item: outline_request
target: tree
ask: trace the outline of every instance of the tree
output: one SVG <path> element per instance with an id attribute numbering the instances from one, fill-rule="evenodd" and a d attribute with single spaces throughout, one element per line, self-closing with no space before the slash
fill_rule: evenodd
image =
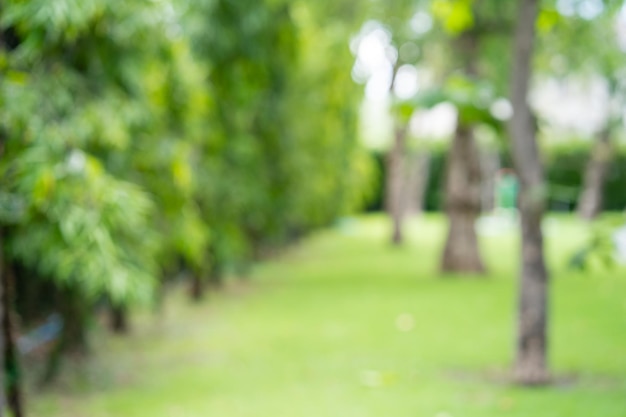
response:
<path id="1" fill-rule="evenodd" d="M 340 18 L 324 21 L 327 11 L 303 2 L 270 1 L 214 2 L 197 2 L 190 6 L 188 18 L 196 58 L 206 69 L 206 83 L 216 104 L 209 116 L 215 127 L 213 136 L 202 149 L 203 167 L 202 188 L 206 191 L 198 198 L 205 220 L 211 227 L 210 251 L 213 276 L 218 281 L 219 273 L 249 264 L 266 253 L 276 250 L 315 227 L 326 225 L 358 199 L 368 174 L 363 169 L 363 155 L 359 151 L 355 133 L 356 121 L 354 107 L 357 90 L 344 69 L 347 61 L 352 58 L 345 42 L 348 32 Z M 331 6 L 350 22 L 352 9 L 340 2 Z"/>
<path id="2" fill-rule="evenodd" d="M 472 129 L 478 126 L 488 126 L 498 135 L 502 135 L 503 123 L 491 114 L 490 106 L 496 99 L 490 83 L 457 76 L 448 79 L 446 84 L 441 87 L 423 91 L 411 98 L 397 104 L 400 108 L 405 107 L 412 110 L 429 109 L 444 102 L 453 104 L 457 109 L 459 115 L 453 141 L 450 147 L 446 164 L 446 211 L 450 220 L 450 224 L 443 256 L 442 268 L 443 272 L 469 272 L 480 273 L 485 271 L 479 254 L 477 236 L 474 224 L 481 207 L 481 169 L 478 151 Z"/>
<path id="3" fill-rule="evenodd" d="M 587 69 L 592 75 L 598 75 L 606 81 L 609 100 L 608 111 L 604 125 L 596 134 L 589 160 L 584 175 L 583 190 L 578 199 L 578 213 L 581 218 L 588 220 L 593 220 L 600 214 L 603 204 L 603 190 L 614 150 L 614 138 L 621 127 L 623 115 L 621 110 L 624 104 L 626 88 L 623 72 L 625 68 L 622 62 L 622 52 L 618 44 L 618 36 L 615 29 L 616 17 L 620 9 L 608 8 L 604 13 L 587 24 L 587 31 L 579 31 L 585 33 L 589 49 L 593 51 L 593 58 L 584 60 L 580 59 L 579 54 L 573 53 L 574 58 L 569 61 L 580 62 L 579 71 Z M 580 48 L 581 42 L 571 49 Z"/>
<path id="4" fill-rule="evenodd" d="M 18 376 L 19 370 L 18 356 L 16 350 L 16 342 L 14 312 L 14 278 L 8 266 L 5 253 L 5 229 L 0 226 L 0 322 L 2 326 L 0 333 L 0 385 L 0 417 L 4 416 L 5 408 L 7 404 L 15 417 L 23 417 L 21 385 L 22 382 Z M 4 56 L 15 47 L 15 35 L 11 28 L 0 28 L 0 57 Z M 0 127 L 0 158 L 5 158 L 6 135 L 4 130 Z M 4 4 L 0 3 L 0 17 L 4 9 Z M 0 75 L 3 70 L 0 66 Z"/>
<path id="5" fill-rule="evenodd" d="M 145 154 L 136 148 L 142 135 L 151 136 L 153 148 L 160 149 L 166 135 L 154 135 L 149 95 L 145 86 L 146 68 L 158 61 L 170 42 L 165 33 L 166 21 L 152 18 L 163 15 L 160 5 L 137 2 L 85 2 L 79 7 L 69 4 L 7 1 L 1 15 L 3 30 L 12 34 L 10 51 L 2 51 L 2 67 L 0 129 L 5 139 L 4 157 L 0 164 L 2 175 L 0 221 L 5 231 L 5 255 L 10 266 L 19 263 L 28 273 L 23 275 L 33 288 L 38 286 L 33 280 L 52 283 L 54 308 L 62 314 L 65 325 L 55 353 L 51 356 L 46 377 L 50 379 L 58 368 L 60 354 L 65 350 L 86 350 L 87 326 L 97 300 L 108 299 L 116 307 L 151 301 L 158 274 L 157 254 L 164 241 L 152 227 L 163 219 L 148 190 L 143 173 L 151 169 L 139 163 Z"/>
<path id="6" fill-rule="evenodd" d="M 445 209 L 449 222 L 449 227 L 441 263 L 442 272 L 483 273 L 485 269 L 480 253 L 475 223 L 481 208 L 481 174 L 479 154 L 472 125 L 465 122 L 462 115 L 459 115 L 457 122 L 446 164 Z"/>
<path id="7" fill-rule="evenodd" d="M 408 161 L 407 154 L 407 139 L 409 132 L 409 124 L 408 120 L 401 120 L 397 115 L 394 119 L 394 125 L 392 139 L 392 145 L 386 156 L 386 171 L 387 173 L 385 187 L 385 207 L 392 221 L 392 244 L 397 246 L 402 244 L 404 240 L 403 223 L 406 212 L 407 176 Z M 397 70 L 395 68 L 393 78 L 395 80 Z M 394 82 L 392 81 L 391 85 L 393 89 Z"/>
<path id="8" fill-rule="evenodd" d="M 481 205 L 481 174 L 479 154 L 472 124 L 459 110 L 456 126 L 446 165 L 445 208 L 449 223 L 449 227 L 441 263 L 442 272 L 464 272 L 483 273 L 485 269 L 480 253 L 475 225 L 476 220 L 480 213 Z M 467 76 L 472 78 L 478 75 L 477 62 L 479 58 L 480 31 L 464 30 L 453 42 L 456 55 L 460 57 L 462 71 Z M 455 7 L 465 10 L 460 2 Z M 472 10 L 466 10 L 467 14 Z"/>
<path id="9" fill-rule="evenodd" d="M 3 365 L 2 372 L 0 372 L 0 417 L 3 417 L 5 408 L 7 402 L 5 393 L 6 381 L 5 374 Z M 0 285 L 0 320 L 4 321 L 5 319 L 4 315 L 6 310 L 4 306 L 5 296 L 5 290 L 3 285 Z M 3 359 L 0 363 L 4 365 L 4 355 L 6 343 L 5 331 L 0 332 L 0 353 L 2 354 L 1 358 Z M 4 258 L 4 252 L 3 248 L 0 252 L 0 268 L 5 265 Z M 4 236 L 0 233 L 0 248 L 4 247 Z M 0 269 L 0 273 L 4 282 L 4 276 L 7 272 L 3 269 Z"/>
<path id="10" fill-rule="evenodd" d="M 607 103 L 606 114 L 603 123 L 593 135 L 594 139 L 590 156 L 584 175 L 583 190 L 578 199 L 578 212 L 581 217 L 588 220 L 595 218 L 602 209 L 603 188 L 613 153 L 613 138 L 617 132 L 621 123 L 624 98 L 623 53 L 620 47 L 617 26 L 623 5 L 621 1 L 607 0 L 595 11 L 591 12 L 585 8 L 584 2 L 564 2 L 563 10 L 544 7 L 540 14 L 537 25 L 540 35 L 538 39 L 538 70 L 542 75 L 553 79 L 580 84 L 587 82 L 596 84 L 601 81 L 606 84 Z"/>
<path id="11" fill-rule="evenodd" d="M 501 1 L 479 2 L 463 0 L 437 0 L 432 3 L 433 14 L 451 45 L 448 61 L 447 78 L 462 78 L 466 93 L 475 97 L 489 96 L 492 101 L 506 92 L 502 76 L 507 57 L 503 41 L 509 38 L 511 31 L 510 19 L 513 14 L 510 3 Z M 488 113 L 490 104 L 483 101 L 477 106 L 467 99 L 464 104 L 457 107 L 458 114 L 456 126 L 446 166 L 445 207 L 449 227 L 440 266 L 443 272 L 484 274 L 485 268 L 480 252 L 475 223 L 481 211 L 482 174 L 479 151 L 474 130 L 486 118 L 474 116 L 478 113 Z"/>
<path id="12" fill-rule="evenodd" d="M 45 303 L 32 302 L 24 322 L 37 325 L 42 316 L 60 312 L 64 326 L 48 365 L 47 379 L 53 378 L 65 352 L 87 352 L 88 328 L 99 305 L 106 304 L 115 329 L 124 330 L 133 305 L 153 302 L 166 280 L 183 270 L 193 276 L 192 295 L 201 297 L 207 277 L 218 281 L 228 269 L 244 273 L 253 261 L 352 210 L 362 202 L 370 177 L 369 160 L 356 141 L 356 104 L 359 90 L 345 70 L 353 59 L 346 41 L 355 26 L 357 9 L 350 2 L 228 1 L 189 2 L 185 0 L 146 1 L 94 0 L 77 3 L 72 0 L 46 1 L 4 0 L 0 6 L 0 134 L 3 156 L 0 162 L 0 204 L 1 270 L 18 272 L 18 290 L 44 295 Z M 0 297 L 0 312 L 12 307 L 10 290 Z M 10 335 L 12 314 L 6 313 L 3 328 Z M 331 8 L 338 18 L 327 19 Z"/>
<path id="13" fill-rule="evenodd" d="M 579 197 L 577 209 L 580 217 L 587 220 L 591 220 L 597 217 L 602 210 L 603 200 L 603 188 L 609 169 L 609 165 L 612 159 L 613 146 L 612 141 L 613 130 L 610 126 L 606 126 L 600 132 L 596 133 L 594 142 L 590 157 L 585 170 L 583 184 L 583 190 Z"/>
<path id="14" fill-rule="evenodd" d="M 386 48 L 386 64 L 389 72 L 388 95 L 392 104 L 391 109 L 392 128 L 390 145 L 385 158 L 384 208 L 390 218 L 392 224 L 391 243 L 396 246 L 402 244 L 404 239 L 403 226 L 404 220 L 409 210 L 409 196 L 417 196 L 408 188 L 412 185 L 418 186 L 417 181 L 413 181 L 411 175 L 417 160 L 409 155 L 410 130 L 409 126 L 413 110 L 407 106 L 398 106 L 394 104 L 402 99 L 398 98 L 399 82 L 402 70 L 414 69 L 422 61 L 428 50 L 428 33 L 430 26 L 420 31 L 411 26 L 411 22 L 417 14 L 425 17 L 425 2 L 401 0 L 392 3 L 379 1 L 374 1 L 369 4 L 368 16 L 372 19 L 364 24 L 358 39 L 376 32 L 387 34 L 388 44 L 380 46 Z M 366 68 L 358 57 L 354 68 L 366 78 L 370 78 L 370 68 Z"/>
<path id="15" fill-rule="evenodd" d="M 517 353 L 515 367 L 515 378 L 518 383 L 527 385 L 547 383 L 549 379 L 546 353 L 548 344 L 547 329 L 548 272 L 544 260 L 543 236 L 541 226 L 545 204 L 546 190 L 536 137 L 536 124 L 527 100 L 531 76 L 535 37 L 535 26 L 539 8 L 538 0 L 520 0 L 513 52 L 513 63 L 511 83 L 511 100 L 514 112 L 509 125 L 514 164 L 521 184 L 519 202 L 521 217 L 521 262 L 517 346 Z"/>

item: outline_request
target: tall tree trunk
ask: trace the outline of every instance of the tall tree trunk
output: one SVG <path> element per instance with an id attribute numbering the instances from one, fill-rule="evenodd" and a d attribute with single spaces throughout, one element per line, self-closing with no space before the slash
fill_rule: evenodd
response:
<path id="1" fill-rule="evenodd" d="M 7 297 L 7 292 L 5 286 L 7 272 L 5 268 L 5 245 L 4 241 L 5 237 L 4 228 L 0 227 L 0 320 L 4 325 L 5 319 L 5 312 L 7 308 L 5 305 L 5 300 Z M 7 404 L 7 400 L 5 394 L 5 389 L 7 386 L 6 373 L 3 368 L 0 372 L 0 417 L 5 415 L 5 409 Z M 0 30 L 0 54 L 4 49 L 8 49 L 8 30 Z M 5 355 L 7 343 L 5 332 L 3 330 L 0 334 L 0 351 L 2 355 Z M 0 129 L 0 157 L 4 157 L 4 150 L 6 138 L 3 131 Z M 3 2 L 0 0 L 0 14 L 3 10 Z M 4 364 L 4 359 L 0 363 Z M 3 357 L 6 361 L 6 356 Z"/>
<path id="2" fill-rule="evenodd" d="M 578 205 L 578 213 L 580 217 L 586 220 L 592 220 L 597 217 L 602 209 L 603 201 L 603 188 L 608 171 L 612 156 L 612 148 L 610 127 L 607 125 L 598 135 L 593 147 L 590 160 L 587 165 L 584 178 L 583 190 L 579 198 Z"/>
<path id="3" fill-rule="evenodd" d="M 492 212 L 495 207 L 495 199 L 496 179 L 500 166 L 500 160 L 498 152 L 494 150 L 488 149 L 481 153 L 482 181 L 482 212 Z"/>
<path id="4" fill-rule="evenodd" d="M 397 245 L 402 245 L 404 237 L 402 229 L 405 212 L 406 162 L 406 143 L 408 132 L 408 124 L 402 125 L 397 120 L 394 132 L 394 140 L 392 148 L 387 156 L 386 199 L 386 209 L 392 220 L 393 227 L 392 238 L 392 244 Z"/>
<path id="5" fill-rule="evenodd" d="M 538 12 L 538 0 L 521 0 L 515 37 L 511 90 L 514 113 L 510 123 L 510 132 L 514 162 L 521 185 L 519 206 L 521 214 L 521 270 L 519 296 L 517 351 L 515 367 L 515 378 L 518 383 L 526 385 L 544 384 L 550 380 L 547 364 L 547 321 L 548 275 L 544 260 L 543 238 L 541 224 L 544 211 L 546 193 L 543 170 L 540 159 L 536 136 L 536 126 L 527 98 L 532 71 L 531 66 L 533 58 L 535 34 L 535 24 Z"/>
<path id="6" fill-rule="evenodd" d="M 424 200 L 428 184 L 430 165 L 430 154 L 426 150 L 418 152 L 414 155 L 410 157 L 410 162 L 406 190 L 406 205 L 405 210 L 406 214 L 415 215 L 421 214 L 424 208 Z"/>
<path id="7" fill-rule="evenodd" d="M 481 184 L 482 178 L 479 151 L 473 133 L 473 126 L 463 122 L 461 113 L 459 115 L 457 125 L 447 160 L 446 171 L 446 200 L 445 207 L 449 225 L 447 237 L 441 262 L 441 270 L 445 273 L 460 273 L 483 274 L 485 269 L 480 253 L 475 224 L 481 210 Z M 462 62 L 465 74 L 470 77 L 476 77 L 479 40 L 479 35 L 473 32 L 465 32 L 455 40 L 455 49 Z"/>
<path id="8" fill-rule="evenodd" d="M 17 348 L 16 337 L 16 315 L 14 307 L 15 303 L 15 277 L 13 269 L 10 263 L 5 261 L 3 265 L 2 284 L 3 289 L 2 296 L 2 324 L 4 344 L 4 361 L 5 389 L 8 406 L 14 417 L 21 417 L 24 415 L 21 373 Z"/>
<path id="9" fill-rule="evenodd" d="M 4 286 L 6 271 L 4 268 L 5 263 L 4 258 L 5 257 L 4 250 L 4 233 L 0 228 L 0 274 L 2 275 L 2 279 L 0 279 L 0 320 L 5 321 L 4 316 L 6 308 L 4 307 L 4 303 L 6 290 Z M 5 373 L 3 368 L 0 374 L 0 398 L 0 417 L 3 417 L 7 402 L 4 389 L 7 385 L 5 378 L 6 373 Z M 0 351 L 4 355 L 6 347 L 5 331 L 0 332 Z M 4 365 L 4 360 L 2 362 Z"/>
<path id="10" fill-rule="evenodd" d="M 471 126 L 467 126 L 459 122 L 453 140 L 448 156 L 446 171 L 446 201 L 445 205 L 449 223 L 449 228 L 443 254 L 441 268 L 443 273 L 484 273 L 485 269 L 480 255 L 475 223 L 480 213 L 481 203 L 481 171 L 479 154 Z"/>

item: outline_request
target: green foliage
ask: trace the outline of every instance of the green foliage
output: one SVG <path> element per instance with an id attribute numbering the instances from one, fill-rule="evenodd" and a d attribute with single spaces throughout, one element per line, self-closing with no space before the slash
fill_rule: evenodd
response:
<path id="1" fill-rule="evenodd" d="M 549 3 L 543 9 L 538 21 L 538 27 L 540 34 L 538 41 L 539 50 L 537 62 L 539 68 L 542 72 L 559 77 L 564 77 L 570 75 L 599 75 L 605 77 L 610 82 L 616 76 L 616 72 L 623 68 L 622 59 L 623 54 L 618 44 L 616 29 L 617 19 L 622 6 L 620 1 L 604 1 L 602 7 L 594 18 L 587 18 L 579 12 L 585 6 L 578 2 L 571 2 L 571 15 L 567 16 L 559 13 L 557 6 Z"/>
<path id="2" fill-rule="evenodd" d="M 394 105 L 396 112 L 408 120 L 415 110 L 430 109 L 441 103 L 450 103 L 455 106 L 459 114 L 458 122 L 467 125 L 475 126 L 484 125 L 491 127 L 498 133 L 502 134 L 504 130 L 503 122 L 492 115 L 491 106 L 497 98 L 494 93 L 493 85 L 487 81 L 473 81 L 466 77 L 456 75 L 449 78 L 444 86 L 440 88 L 434 88 L 418 92 L 415 96 L 406 100 L 398 100 Z"/>
<path id="3" fill-rule="evenodd" d="M 11 242 L 12 254 L 26 264 L 38 269 L 41 275 L 53 278 L 62 285 L 76 287 L 93 300 L 105 293 L 115 302 L 146 301 L 150 299 L 156 271 L 152 243 L 154 237 L 149 228 L 148 219 L 153 207 L 146 194 L 135 185 L 118 180 L 103 172 L 98 161 L 75 150 L 64 160 L 57 160 L 52 170 L 46 164 L 54 161 L 54 156 L 45 153 L 46 149 L 33 148 L 26 151 L 15 160 L 11 168 L 14 172 L 11 176 L 16 187 L 15 192 L 24 201 L 31 201 L 27 212 L 13 231 Z"/>
<path id="4" fill-rule="evenodd" d="M 350 31 L 337 20 L 331 26 L 320 18 L 318 6 L 301 3 L 244 1 L 240 2 L 216 1 L 191 4 L 188 13 L 195 54 L 207 68 L 210 95 L 217 105 L 210 116 L 214 124 L 214 136 L 204 149 L 202 193 L 199 200 L 204 218 L 212 226 L 213 254 L 217 262 L 231 264 L 247 259 L 264 247 L 280 245 L 314 227 L 328 224 L 334 218 L 359 204 L 364 186 L 369 178 L 366 156 L 358 151 L 355 132 L 357 90 L 346 70 L 353 60 L 346 43 Z M 228 181 L 214 181 L 226 177 Z"/>
<path id="5" fill-rule="evenodd" d="M 434 17 L 441 22 L 446 32 L 453 35 L 457 35 L 473 27 L 474 25 L 474 15 L 472 9 L 473 0 L 433 0 L 431 3 L 431 10 Z"/>
<path id="6" fill-rule="evenodd" d="M 479 76 L 483 82 L 489 80 L 498 96 L 507 96 L 510 66 L 510 49 L 514 26 L 514 21 L 517 11 L 517 2 L 511 1 L 490 0 L 486 1 L 464 0 L 435 0 L 430 3 L 430 10 L 436 24 L 431 37 L 437 39 L 442 48 L 442 57 L 443 65 L 437 65 L 443 79 L 460 70 L 467 72 L 464 76 Z"/>
<path id="7" fill-rule="evenodd" d="M 0 200 L 0 220 L 7 228 L 7 251 L 14 259 L 61 286 L 77 288 L 92 301 L 103 295 L 119 304 L 149 299 L 163 272 L 176 270 L 181 263 L 200 276 L 213 266 L 251 261 L 262 248 L 278 246 L 359 206 L 365 197 L 372 173 L 368 155 L 359 150 L 355 133 L 358 87 L 352 83 L 348 70 L 353 59 L 347 42 L 360 14 L 346 1 L 312 5 L 305 2 L 261 1 L 87 1 L 61 0 L 57 2 L 7 0 L 0 11 L 0 30 L 13 40 L 0 48 L 0 131 L 4 146 Z M 329 25 L 327 5 L 337 14 Z"/>
<path id="8" fill-rule="evenodd" d="M 21 75 L 8 77 L 0 84 L 0 101 L 4 104 L 0 122 L 6 141 L 1 169 L 3 173 L 2 190 L 20 203 L 21 214 L 13 217 L 13 225 L 7 238 L 10 252 L 16 258 L 62 285 L 73 285 L 93 300 L 104 293 L 116 302 L 149 299 L 155 274 L 154 250 L 148 223 L 153 204 L 143 190 L 110 174 L 95 149 L 122 150 L 130 143 L 130 129 L 141 117 L 142 109 L 127 98 L 118 79 L 105 80 L 111 84 L 96 84 L 90 74 L 92 60 L 98 57 L 82 56 L 79 64 L 77 53 L 63 42 L 74 43 L 91 37 L 89 24 L 100 15 L 95 12 L 81 18 L 74 16 L 57 16 L 48 24 L 41 14 L 52 10 L 45 7 L 37 14 L 31 15 L 25 3 L 9 4 L 4 20 L 16 29 L 22 43 L 9 54 L 7 73 Z M 58 48 L 69 48 L 64 59 L 59 59 Z M 36 34 L 45 29 L 50 33 L 41 39 Z M 64 30 L 71 32 L 67 37 L 59 35 Z M 113 117 L 121 109 L 123 117 Z M 43 103 L 39 97 L 49 97 Z"/>
<path id="9" fill-rule="evenodd" d="M 82 343 L 96 306 L 103 301 L 125 313 L 135 304 L 159 301 L 157 287 L 183 269 L 194 275 L 194 291 L 202 279 L 218 280 L 217 275 L 232 268 L 246 274 L 250 264 L 265 254 L 360 207 L 367 197 L 373 175 L 369 156 L 358 147 L 355 131 L 359 88 L 351 81 L 349 40 L 358 14 L 349 1 L 311 3 L 276 0 L 231 2 L 226 0 L 191 2 L 183 0 L 89 1 L 61 0 L 57 2 L 8 0 L 0 5 L 0 217 L 5 257 L 19 272 L 20 313 L 29 325 L 44 315 L 60 311 L 67 326 L 58 345 L 65 350 Z M 51 355 L 48 370 L 58 369 L 55 353 Z M 328 7 L 340 14 L 328 20 Z"/>
<path id="10" fill-rule="evenodd" d="M 544 163 L 546 167 L 546 175 L 549 180 L 552 206 L 557 209 L 573 209 L 579 194 L 582 190 L 583 177 L 591 150 L 590 143 L 586 142 L 574 142 L 544 147 Z M 622 191 L 626 185 L 626 148 L 618 146 L 615 150 L 610 164 L 607 178 L 605 182 L 603 196 L 605 209 L 611 211 L 622 211 L 626 206 L 626 197 Z"/>
<path id="11" fill-rule="evenodd" d="M 572 256 L 570 260 L 570 265 L 572 269 L 583 271 L 592 271 L 597 268 L 613 270 L 618 267 L 617 256 L 617 250 L 614 240 L 614 235 L 617 229 L 624 226 L 624 220 L 623 216 L 608 215 L 595 220 L 592 226 L 590 235 L 586 243 L 582 245 Z"/>
<path id="12" fill-rule="evenodd" d="M 544 146 L 542 150 L 548 185 L 548 208 L 553 211 L 574 211 L 583 185 L 583 176 L 589 156 L 590 143 L 581 141 L 574 141 L 558 145 Z M 425 145 L 425 149 L 430 155 L 430 164 L 429 179 L 425 195 L 425 208 L 429 211 L 442 211 L 445 165 L 448 143 L 442 142 Z M 626 195 L 622 192 L 626 187 L 626 149 L 618 147 L 611 162 L 603 193 L 604 209 L 608 211 L 622 211 L 626 206 Z M 375 192 L 375 196 L 369 205 L 368 210 L 380 210 L 382 206 L 383 192 L 379 185 Z M 500 147 L 491 150 L 498 153 L 502 166 L 511 167 L 511 159 L 506 147 Z M 383 185 L 385 175 L 384 154 L 374 153 L 374 157 L 379 162 L 378 167 Z"/>

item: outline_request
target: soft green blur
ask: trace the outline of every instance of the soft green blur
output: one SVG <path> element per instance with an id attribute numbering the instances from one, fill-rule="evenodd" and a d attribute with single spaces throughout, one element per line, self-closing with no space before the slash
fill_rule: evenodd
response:
<path id="1" fill-rule="evenodd" d="M 321 11 L 321 5 L 287 1 L 89 1 L 5 1 L 0 7 L 0 141 L 4 144 L 0 172 L 0 225 L 5 226 L 6 254 L 11 262 L 22 264 L 31 280 L 52 279 L 57 285 L 74 288 L 91 303 L 105 296 L 118 306 L 153 300 L 160 283 L 183 268 L 202 281 L 216 270 L 245 269 L 263 253 L 284 246 L 296 238 L 362 206 L 373 177 L 368 158 L 356 139 L 356 117 L 360 88 L 351 80 L 350 69 L 353 59 L 348 40 L 359 21 L 349 13 Z"/>
<path id="2" fill-rule="evenodd" d="M 599 259 L 613 256 L 613 223 L 595 231 L 571 217 L 550 217 L 545 224 L 552 273 L 551 366 L 557 378 L 553 386 L 533 391 L 510 387 L 508 371 L 514 350 L 518 249 L 512 217 L 479 222 L 490 277 L 440 277 L 437 268 L 445 231 L 443 217 L 433 215 L 409 222 L 409 245 L 393 251 L 385 245 L 389 226 L 381 216 L 353 218 L 375 194 L 375 183 L 385 184 L 357 133 L 358 109 L 375 77 L 383 88 L 381 112 L 392 116 L 408 136 L 410 149 L 448 148 L 446 140 L 428 142 L 410 129 L 412 117 L 442 105 L 456 108 L 456 120 L 474 128 L 481 146 L 503 167 L 510 165 L 504 117 L 497 116 L 493 106 L 507 105 L 515 1 L 495 0 L 360 0 L 3 0 L 0 4 L 0 272 L 7 280 L 0 290 L 16 288 L 0 305 L 7 317 L 19 317 L 6 334 L 29 335 L 52 317 L 62 316 L 64 328 L 23 357 L 27 404 L 35 416 L 377 416 L 623 416 L 626 409 L 625 305 L 622 269 L 602 270 Z M 595 128 L 617 143 L 623 134 L 626 93 L 622 46 L 613 26 L 623 18 L 623 1 L 605 0 L 589 18 L 582 2 L 545 0 L 541 3 L 535 70 L 538 82 L 606 83 L 606 115 Z M 572 176 L 580 186 L 582 162 L 550 168 L 552 195 L 566 195 L 568 208 L 581 188 L 569 187 Z M 360 42 L 372 33 L 380 38 L 378 63 L 359 69 Z M 424 199 L 443 200 L 443 157 L 429 169 L 431 186 Z M 413 70 L 418 87 L 412 96 L 399 97 L 394 84 L 402 67 Z M 118 315 L 130 322 L 130 335 L 122 340 L 111 336 L 103 323 Z M 549 118 L 539 113 L 536 124 L 546 150 L 558 136 Z M 62 378 L 41 392 L 36 390 L 43 374 Z M 576 265 L 588 268 L 580 272 L 565 269 L 575 255 Z M 476 35 L 476 45 L 467 50 L 462 38 Z M 584 163 L 599 153 L 584 145 Z M 607 169 L 613 180 L 623 174 L 614 164 Z M 408 161 L 399 171 L 411 171 Z"/>
<path id="3" fill-rule="evenodd" d="M 96 357 L 84 370 L 74 370 L 64 386 L 39 397 L 32 407 L 34 417 L 175 416 L 271 417 L 276 416 L 366 416 L 487 417 L 506 416 L 567 417 L 586 416 L 622 417 L 626 408 L 626 356 L 622 355 L 626 340 L 625 280 L 599 270 L 585 276 L 565 269 L 570 255 L 587 237 L 587 227 L 572 217 L 550 217 L 546 223 L 549 263 L 554 275 L 551 296 L 550 361 L 557 383 L 545 388 L 514 388 L 508 381 L 508 371 L 512 362 L 517 259 L 517 240 L 512 230 L 482 237 L 481 243 L 492 274 L 486 279 L 444 279 L 435 274 L 445 224 L 439 215 L 411 221 L 408 246 L 397 250 L 387 246 L 388 223 L 380 216 L 347 219 L 333 229 L 320 233 L 273 261 L 262 264 L 250 282 L 233 282 L 225 293 L 213 299 L 211 304 L 191 307 L 180 295 L 170 300 L 160 316 L 146 315 L 130 339 L 101 338 Z"/>

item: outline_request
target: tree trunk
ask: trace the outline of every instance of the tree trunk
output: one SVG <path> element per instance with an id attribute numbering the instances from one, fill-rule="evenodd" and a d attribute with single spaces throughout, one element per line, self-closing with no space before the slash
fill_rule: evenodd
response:
<path id="1" fill-rule="evenodd" d="M 5 312 L 8 308 L 5 304 L 7 298 L 6 281 L 8 280 L 5 257 L 5 246 L 4 239 L 5 235 L 4 228 L 0 228 L 0 320 L 3 324 L 3 329 L 5 328 L 4 324 L 6 321 Z M 6 373 L 4 368 L 0 372 L 0 417 L 5 416 L 5 409 L 7 405 L 7 399 L 5 395 L 5 390 L 8 386 L 6 379 Z M 1 354 L 6 355 L 7 344 L 6 331 L 0 332 L 0 350 Z M 0 30 L 0 53 L 7 47 L 6 30 Z M 0 157 L 4 157 L 4 150 L 6 138 L 0 129 Z M 3 5 L 0 0 L 0 13 L 3 9 Z M 0 361 L 3 365 L 7 357 L 4 356 L 4 360 Z"/>
<path id="2" fill-rule="evenodd" d="M 475 223 L 480 213 L 481 201 L 481 171 L 479 154 L 471 127 L 459 122 L 453 140 L 448 156 L 446 171 L 446 202 L 445 207 L 449 222 L 449 229 L 443 254 L 441 268 L 443 273 L 484 273 L 485 269 L 480 255 Z"/>
<path id="3" fill-rule="evenodd" d="M 426 151 L 420 151 L 411 157 L 406 189 L 406 202 L 405 213 L 411 215 L 417 215 L 421 214 L 424 208 L 424 200 L 428 184 L 430 165 L 430 154 Z"/>
<path id="4" fill-rule="evenodd" d="M 189 293 L 192 301 L 202 301 L 204 298 L 204 290 L 205 288 L 204 281 L 198 272 L 197 274 L 195 271 L 191 277 L 191 285 L 189 289 Z"/>
<path id="5" fill-rule="evenodd" d="M 113 332 L 117 334 L 127 334 L 130 329 L 128 317 L 128 310 L 126 306 L 120 305 L 111 305 L 110 310 L 110 327 Z"/>
<path id="6" fill-rule="evenodd" d="M 578 213 L 580 217 L 586 220 L 592 220 L 598 216 L 602 209 L 603 201 L 603 189 L 612 156 L 612 148 L 610 127 L 606 126 L 598 135 L 593 147 L 592 153 L 585 172 L 583 190 L 579 198 L 578 205 Z"/>
<path id="7" fill-rule="evenodd" d="M 3 266 L 2 283 L 3 290 L 2 295 L 2 322 L 4 345 L 4 363 L 5 387 L 7 403 L 14 417 L 21 417 L 24 415 L 21 373 L 16 341 L 16 316 L 14 307 L 15 299 L 15 279 L 14 272 L 10 264 L 5 261 Z"/>
<path id="8" fill-rule="evenodd" d="M 89 310 L 90 306 L 76 289 L 72 288 L 61 288 L 59 292 L 59 298 L 58 305 L 63 322 L 63 325 L 60 337 L 52 351 L 50 352 L 41 382 L 42 385 L 48 385 L 56 379 L 61 368 L 64 354 L 71 354 L 75 356 L 84 356 L 88 351 L 87 323 Z"/>
<path id="9" fill-rule="evenodd" d="M 0 274 L 2 275 L 2 279 L 0 279 L 0 318 L 4 324 L 5 319 L 4 316 L 6 308 L 4 306 L 4 301 L 6 297 L 6 290 L 4 286 L 6 271 L 4 268 L 5 263 L 4 260 L 4 234 L 2 230 L 0 230 Z M 5 389 L 0 389 L 0 417 L 3 417 L 7 402 L 5 394 Z M 0 352 L 5 353 L 6 349 L 6 344 L 5 331 L 0 332 Z M 4 371 L 0 373 L 0 387 L 6 387 L 7 385 L 5 379 L 6 373 Z"/>
<path id="10" fill-rule="evenodd" d="M 224 269 L 220 261 L 214 259 L 210 266 L 209 273 L 209 283 L 212 288 L 218 290 L 224 287 Z"/>
<path id="11" fill-rule="evenodd" d="M 456 273 L 485 274 L 485 268 L 481 257 L 475 225 L 476 220 L 480 214 L 481 206 L 481 185 L 482 177 L 479 151 L 473 133 L 473 126 L 463 122 L 461 113 L 459 113 L 457 125 L 447 160 L 446 169 L 446 186 L 445 207 L 449 225 L 447 237 L 441 262 L 441 270 L 445 273 Z M 465 32 L 455 40 L 455 50 L 462 63 L 464 72 L 468 77 L 476 77 L 478 72 L 477 65 L 479 38 L 475 32 Z"/>
<path id="12" fill-rule="evenodd" d="M 401 126 L 397 120 L 394 132 L 394 140 L 392 148 L 387 156 L 386 199 L 386 209 L 392 220 L 393 229 L 392 236 L 392 245 L 401 245 L 404 239 L 402 227 L 405 211 L 406 162 L 406 142 L 408 131 L 408 124 Z"/>
<path id="13" fill-rule="evenodd" d="M 500 166 L 500 160 L 498 152 L 490 149 L 481 153 L 482 179 L 482 212 L 487 213 L 491 212 L 495 209 L 496 193 L 495 195 L 496 183 L 496 179 Z"/>
<path id="14" fill-rule="evenodd" d="M 521 0 L 515 37 L 511 90 L 514 113 L 509 125 L 512 142 L 512 152 L 515 165 L 521 185 L 519 206 L 521 217 L 521 266 L 517 346 L 515 369 L 515 378 L 518 383 L 525 385 L 545 384 L 550 380 L 547 365 L 547 319 L 548 275 L 544 260 L 543 238 L 541 224 L 544 211 L 546 194 L 543 171 L 538 150 L 535 121 L 527 100 L 531 76 L 535 34 L 535 24 L 538 12 L 538 0 Z"/>
<path id="15" fill-rule="evenodd" d="M 81 355 L 87 353 L 88 349 L 88 338 L 87 334 L 89 305 L 80 293 L 76 289 L 66 288 L 61 290 L 62 298 L 62 304 L 59 306 L 63 320 L 62 342 L 64 346 L 64 352 Z"/>

